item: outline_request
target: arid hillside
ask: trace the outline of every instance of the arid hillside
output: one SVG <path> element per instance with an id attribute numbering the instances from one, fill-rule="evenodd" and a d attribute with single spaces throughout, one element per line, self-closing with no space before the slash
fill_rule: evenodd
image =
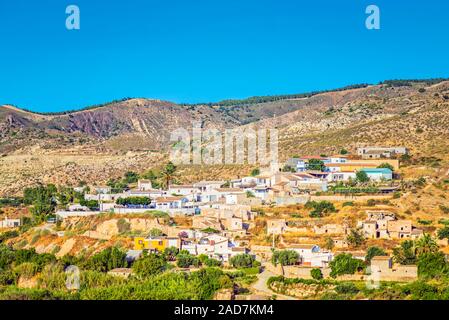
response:
<path id="1" fill-rule="evenodd" d="M 277 128 L 279 132 L 279 155 L 282 161 L 294 155 L 327 154 L 335 153 L 344 148 L 353 153 L 358 145 L 404 145 L 412 151 L 414 165 L 437 165 L 443 168 L 448 167 L 449 153 L 449 81 L 434 81 L 393 81 L 371 86 L 355 86 L 348 89 L 319 93 L 303 97 L 291 96 L 251 98 L 242 101 L 197 105 L 181 105 L 157 100 L 139 99 L 130 99 L 62 114 L 36 114 L 9 106 L 0 106 L 0 196 L 20 194 L 24 187 L 38 182 L 75 185 L 81 181 L 89 183 L 103 183 L 109 179 L 121 176 L 128 170 L 140 172 L 161 166 L 168 158 L 167 151 L 170 144 L 170 133 L 177 128 L 192 129 L 192 122 L 200 122 L 204 128 L 215 128 L 220 129 L 242 127 Z M 188 182 L 200 179 L 229 179 L 249 173 L 251 166 L 185 166 L 180 168 L 179 182 Z"/>

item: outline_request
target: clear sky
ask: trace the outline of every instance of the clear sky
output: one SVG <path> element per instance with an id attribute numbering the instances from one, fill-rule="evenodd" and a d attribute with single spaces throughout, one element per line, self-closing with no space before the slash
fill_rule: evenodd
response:
<path id="1" fill-rule="evenodd" d="M 156 98 L 180 102 L 205 102 L 259 95 L 294 93 L 334 88 L 357 83 L 376 83 L 384 79 L 449 77 L 449 1 L 445 0 L 306 0 L 128 0 L 118 1 L 96 0 L 16 0 L 12 1 L 0 0 L 0 104 L 7 103 L 37 111 L 59 111 L 83 107 L 125 97 L 139 97 Z M 65 28 L 66 7 L 71 4 L 79 5 L 81 13 L 81 30 L 70 31 Z M 377 4 L 381 13 L 381 30 L 367 30 L 365 26 L 365 9 L 370 4 Z"/>

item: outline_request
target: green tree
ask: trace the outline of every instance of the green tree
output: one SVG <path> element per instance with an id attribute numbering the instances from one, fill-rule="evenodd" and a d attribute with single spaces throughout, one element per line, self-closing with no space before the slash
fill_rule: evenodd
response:
<path id="1" fill-rule="evenodd" d="M 191 266 L 199 267 L 200 262 L 198 258 L 188 253 L 181 251 L 177 256 L 176 261 L 177 259 L 177 266 L 181 268 L 188 268 Z"/>
<path id="2" fill-rule="evenodd" d="M 307 166 L 308 170 L 312 170 L 323 171 L 324 167 L 324 162 L 322 160 L 316 159 L 310 159 L 308 162 Z"/>
<path id="3" fill-rule="evenodd" d="M 160 183 L 158 181 L 158 176 L 151 170 L 148 171 L 141 176 L 143 177 L 141 178 L 150 180 L 153 188 L 158 188 L 160 187 Z"/>
<path id="4" fill-rule="evenodd" d="M 432 238 L 430 234 L 425 234 L 417 240 L 415 242 L 415 246 L 416 252 L 419 257 L 420 254 L 429 253 L 434 253 L 438 251 L 439 247 L 435 240 Z"/>
<path id="5" fill-rule="evenodd" d="M 127 184 L 136 183 L 138 181 L 139 177 L 139 176 L 136 172 L 130 171 L 129 171 L 124 174 L 124 180 Z"/>
<path id="6" fill-rule="evenodd" d="M 448 275 L 449 267 L 444 254 L 441 252 L 425 252 L 420 255 L 417 262 L 418 270 L 418 276 L 425 278 L 436 278 Z"/>
<path id="7" fill-rule="evenodd" d="M 343 149 L 340 150 L 340 154 L 343 155 L 344 155 L 348 154 L 348 150 L 347 150 L 343 148 Z"/>
<path id="8" fill-rule="evenodd" d="M 445 226 L 445 227 L 439 230 L 438 231 L 438 238 L 441 239 L 445 239 L 443 238 L 449 239 L 449 227 L 447 226 Z"/>
<path id="9" fill-rule="evenodd" d="M 233 267 L 238 268 L 249 268 L 257 265 L 257 264 L 253 256 L 250 255 L 245 253 L 246 254 L 239 254 L 235 256 L 230 259 L 230 263 Z"/>
<path id="10" fill-rule="evenodd" d="M 110 247 L 94 255 L 85 262 L 87 269 L 93 270 L 101 272 L 106 272 L 116 268 L 122 268 L 127 266 L 126 257 L 126 253 L 119 249 L 115 247 Z"/>
<path id="11" fill-rule="evenodd" d="M 316 280 L 320 280 L 323 279 L 323 275 L 321 269 L 317 268 L 313 268 L 311 271 L 311 277 Z"/>
<path id="12" fill-rule="evenodd" d="M 400 246 L 393 249 L 393 258 L 394 262 L 404 265 L 408 265 L 415 264 L 416 262 L 416 257 L 414 245 L 414 242 L 410 240 L 406 240 L 401 243 Z"/>
<path id="13" fill-rule="evenodd" d="M 362 233 L 356 229 L 351 229 L 349 234 L 346 239 L 349 244 L 355 247 L 361 246 L 365 241 L 365 239 Z"/>
<path id="14" fill-rule="evenodd" d="M 149 236 L 151 237 L 155 237 L 162 236 L 164 234 L 162 230 L 156 228 L 152 228 L 149 232 Z"/>
<path id="15" fill-rule="evenodd" d="M 330 263 L 331 272 L 330 275 L 334 278 L 340 275 L 349 274 L 354 274 L 358 271 L 363 270 L 365 266 L 363 261 L 353 258 L 351 254 L 347 254 L 343 253 L 336 256 Z"/>
<path id="16" fill-rule="evenodd" d="M 356 180 L 360 183 L 365 183 L 370 181 L 370 180 L 366 172 L 364 171 L 357 171 L 356 174 Z"/>
<path id="17" fill-rule="evenodd" d="M 365 260 L 368 264 L 370 263 L 372 258 L 376 256 L 387 256 L 386 252 L 381 248 L 374 246 L 367 248 L 367 253 L 365 259 Z"/>
<path id="18" fill-rule="evenodd" d="M 306 210 L 307 209 L 312 209 L 312 210 L 309 215 L 314 218 L 322 217 L 326 214 L 332 213 L 337 211 L 335 207 L 331 202 L 327 201 L 318 201 L 320 202 L 312 201 L 308 201 L 305 205 Z"/>
<path id="19" fill-rule="evenodd" d="M 161 172 L 161 174 L 160 175 L 163 182 L 163 186 L 166 188 L 168 188 L 175 177 L 175 175 L 177 168 L 172 162 L 169 162 Z"/>
<path id="20" fill-rule="evenodd" d="M 281 250 L 277 251 L 274 251 L 271 260 L 273 265 L 281 264 L 282 266 L 293 265 L 297 263 L 299 258 L 299 254 L 296 251 L 292 250 Z"/>
<path id="21" fill-rule="evenodd" d="M 258 176 L 260 173 L 260 169 L 258 168 L 256 168 L 252 170 L 250 174 L 252 177 Z"/>
<path id="22" fill-rule="evenodd" d="M 166 269 L 167 265 L 163 258 L 155 254 L 149 254 L 149 255 L 138 260 L 133 263 L 132 268 L 134 273 L 139 276 L 144 278 L 162 273 Z"/>

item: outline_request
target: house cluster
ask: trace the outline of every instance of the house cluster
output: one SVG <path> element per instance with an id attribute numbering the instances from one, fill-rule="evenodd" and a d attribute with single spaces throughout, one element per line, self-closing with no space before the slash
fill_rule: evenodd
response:
<path id="1" fill-rule="evenodd" d="M 365 172 L 370 180 L 375 181 L 387 181 L 393 179 L 393 171 L 399 169 L 399 160 L 390 158 L 373 158 L 351 159 L 347 156 L 343 155 L 338 155 L 327 157 L 319 156 L 309 156 L 297 158 L 290 158 L 284 165 L 297 173 L 302 173 L 307 174 L 315 178 L 318 178 L 329 183 L 343 181 L 355 180 L 357 172 L 361 171 Z M 380 168 L 378 167 L 385 164 L 388 164 L 393 170 L 389 168 Z M 317 161 L 323 164 L 321 168 L 317 168 L 316 165 Z"/>
<path id="2" fill-rule="evenodd" d="M 230 240 L 229 238 L 219 234 L 213 234 L 190 229 L 182 231 L 177 237 L 169 237 L 165 236 L 151 237 L 146 238 L 142 237 L 138 237 L 134 238 L 134 251 L 140 252 L 143 250 L 147 250 L 151 252 L 162 252 L 168 248 L 175 248 L 179 250 L 185 250 L 194 256 L 203 255 L 213 258 L 226 263 L 229 259 L 238 254 L 247 253 L 247 249 L 244 247 L 239 245 L 239 242 Z"/>
<path id="3" fill-rule="evenodd" d="M 358 221 L 358 227 L 362 230 L 364 237 L 372 239 L 417 239 L 423 234 L 423 230 L 413 227 L 411 220 L 397 220 L 395 214 L 387 211 L 367 211 L 367 219 L 363 221 Z"/>

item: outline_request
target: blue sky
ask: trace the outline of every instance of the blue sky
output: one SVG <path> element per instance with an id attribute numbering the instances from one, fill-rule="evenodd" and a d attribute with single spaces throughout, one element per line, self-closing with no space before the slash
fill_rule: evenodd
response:
<path id="1" fill-rule="evenodd" d="M 156 98 L 180 102 L 204 102 L 252 96 L 302 92 L 339 87 L 357 83 L 376 83 L 383 79 L 449 77 L 449 0 L 410 1 L 402 0 L 316 0 L 312 1 L 288 0 L 138 0 L 117 1 L 97 0 L 44 0 L 34 1 L 24 0 L 4 1 L 0 3 L 0 104 L 7 103 L 37 111 L 59 111 L 83 107 L 125 97 L 141 97 Z M 65 8 L 72 3 L 78 5 L 81 12 L 81 30 L 70 31 L 65 28 Z M 365 8 L 370 4 L 377 4 L 381 11 L 381 30 L 366 30 L 365 25 Z"/>

